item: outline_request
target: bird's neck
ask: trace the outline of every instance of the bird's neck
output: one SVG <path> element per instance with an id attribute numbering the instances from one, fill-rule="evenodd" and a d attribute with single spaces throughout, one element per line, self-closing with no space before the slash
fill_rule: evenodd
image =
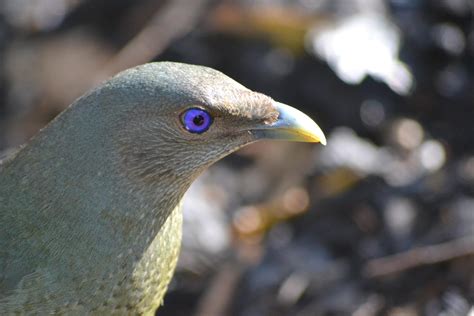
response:
<path id="1" fill-rule="evenodd" d="M 174 181 L 170 177 L 154 178 L 152 182 L 144 182 L 123 171 L 124 167 L 116 143 L 109 140 L 115 136 L 110 126 L 97 124 L 95 109 L 84 106 L 69 109 L 38 135 L 11 161 L 6 163 L 3 175 L 8 176 L 8 169 L 17 170 L 9 176 L 11 182 L 22 182 L 18 186 L 24 189 L 23 199 L 31 200 L 32 209 L 24 212 L 25 220 L 30 221 L 41 230 L 46 224 L 55 226 L 54 236 L 46 236 L 59 242 L 65 240 L 64 248 L 74 249 L 84 247 L 92 256 L 103 256 L 113 260 L 124 251 L 133 250 L 135 256 L 140 256 L 159 233 L 165 221 L 177 207 L 191 181 Z"/>

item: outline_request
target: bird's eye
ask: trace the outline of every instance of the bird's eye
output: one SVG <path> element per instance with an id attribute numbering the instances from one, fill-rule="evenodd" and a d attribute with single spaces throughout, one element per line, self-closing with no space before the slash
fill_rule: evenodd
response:
<path id="1" fill-rule="evenodd" d="M 186 130 L 192 133 L 202 133 L 208 130 L 208 129 L 212 123 L 212 116 L 206 111 L 202 109 L 198 108 L 192 108 L 185 111 L 182 116 L 182 122 Z"/>

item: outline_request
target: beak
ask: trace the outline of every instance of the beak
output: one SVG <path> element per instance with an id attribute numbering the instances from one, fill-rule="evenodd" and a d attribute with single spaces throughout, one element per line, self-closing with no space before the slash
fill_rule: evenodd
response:
<path id="1" fill-rule="evenodd" d="M 302 112 L 292 107 L 282 103 L 275 102 L 275 106 L 279 113 L 278 120 L 271 124 L 259 126 L 251 131 L 258 139 L 267 139 L 282 140 L 302 142 L 319 142 L 324 145 L 326 145 L 326 138 L 320 127 L 308 116 Z"/>

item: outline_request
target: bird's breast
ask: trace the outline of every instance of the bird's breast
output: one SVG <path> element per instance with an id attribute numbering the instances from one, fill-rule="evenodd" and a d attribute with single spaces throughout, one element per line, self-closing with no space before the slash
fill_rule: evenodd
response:
<path id="1" fill-rule="evenodd" d="M 131 274 L 117 284 L 114 288 L 109 301 L 96 312 L 111 312 L 111 306 L 114 312 L 127 314 L 130 313 L 144 315 L 153 315 L 156 309 L 161 305 L 163 298 L 176 266 L 180 250 L 182 231 L 182 214 L 181 207 L 177 206 L 171 213 L 156 236 L 151 242 L 146 250 L 138 261 L 137 261 Z"/>

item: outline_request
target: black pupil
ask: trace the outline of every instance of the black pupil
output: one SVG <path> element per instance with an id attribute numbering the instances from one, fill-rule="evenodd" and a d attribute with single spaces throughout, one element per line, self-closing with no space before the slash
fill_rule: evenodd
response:
<path id="1" fill-rule="evenodd" d="M 197 126 L 200 126 L 204 124 L 205 119 L 203 115 L 199 114 L 200 115 L 196 115 L 193 119 L 193 123 Z"/>

